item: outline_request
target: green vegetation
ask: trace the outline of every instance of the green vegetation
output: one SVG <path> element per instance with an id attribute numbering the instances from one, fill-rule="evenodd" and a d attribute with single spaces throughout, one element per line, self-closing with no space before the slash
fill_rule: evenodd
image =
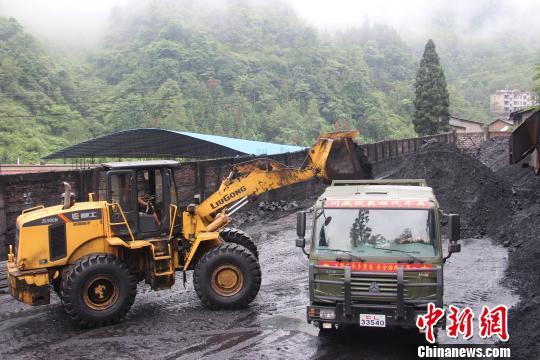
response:
<path id="1" fill-rule="evenodd" d="M 61 63 L 52 58 L 30 35 L 24 32 L 20 24 L 14 19 L 0 18 L 0 162 L 8 162 L 36 160 L 40 157 L 52 151 L 83 140 L 105 131 L 105 127 L 100 124 L 93 115 L 92 104 L 85 102 L 85 92 L 91 93 L 98 92 L 97 87 L 88 77 L 88 69 L 82 66 L 74 67 L 66 62 Z"/>
<path id="2" fill-rule="evenodd" d="M 493 120 L 489 112 L 489 95 L 498 89 L 513 88 L 524 90 L 531 90 L 533 86 L 532 78 L 535 64 L 540 62 L 540 50 L 536 42 L 517 39 L 510 34 L 494 34 L 492 38 L 469 38 L 457 36 L 458 30 L 454 31 L 452 27 L 445 27 L 433 30 L 433 38 L 437 45 L 437 51 L 445 74 L 450 100 L 449 113 L 462 118 L 485 122 Z M 412 43 L 413 49 L 424 45 L 426 40 L 422 40 L 422 44 Z M 540 85 L 536 88 L 540 89 Z"/>
<path id="3" fill-rule="evenodd" d="M 538 64 L 537 64 L 535 68 L 533 80 L 534 80 L 534 90 L 540 97 L 540 63 Z"/>
<path id="4" fill-rule="evenodd" d="M 415 98 L 414 102 L 415 108 L 413 119 L 415 130 L 419 135 L 432 135 L 449 130 L 449 114 L 448 110 L 449 104 L 449 95 L 447 89 L 444 71 L 440 64 L 438 55 L 436 51 L 434 42 L 430 39 L 425 46 L 425 50 L 416 75 L 415 88 Z"/>
<path id="5" fill-rule="evenodd" d="M 89 138 L 119 130 L 140 127 L 157 127 L 284 143 L 309 145 L 320 132 L 354 128 L 360 130 L 363 141 L 415 136 L 412 120 L 414 109 L 414 77 L 418 59 L 413 51 L 391 27 L 366 23 L 356 29 L 336 34 L 329 38 L 303 23 L 286 4 L 244 1 L 225 2 L 210 6 L 205 2 L 161 0 L 150 2 L 146 10 L 120 8 L 111 15 L 110 26 L 99 48 L 85 53 L 66 54 L 41 46 L 15 19 L 0 18 L 0 154 L 2 162 L 35 161 L 52 151 Z M 441 40 L 439 31 L 437 41 L 449 84 L 450 112 L 462 117 L 488 121 L 489 93 L 503 85 L 513 75 L 506 72 L 493 72 L 481 76 L 482 59 L 490 64 L 510 46 L 490 46 L 489 51 L 479 46 L 460 43 L 449 35 Z M 459 77 L 467 69 L 473 72 L 473 78 Z M 521 71 L 518 86 L 526 81 Z"/>

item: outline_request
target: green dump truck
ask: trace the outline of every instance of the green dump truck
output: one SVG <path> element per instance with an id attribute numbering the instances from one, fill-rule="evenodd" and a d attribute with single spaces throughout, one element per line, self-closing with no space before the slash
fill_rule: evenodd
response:
<path id="1" fill-rule="evenodd" d="M 452 253 L 460 251 L 459 236 L 459 215 L 442 213 L 432 190 L 423 180 L 349 180 L 333 182 L 319 198 L 314 206 L 311 235 L 311 247 L 309 253 L 305 252 L 306 212 L 298 213 L 296 246 L 301 247 L 309 258 L 309 305 L 307 309 L 307 321 L 323 329 L 332 329 L 345 324 L 354 324 L 364 327 L 415 327 L 417 316 L 426 313 L 428 303 L 433 303 L 438 307 L 443 307 L 443 267 L 446 260 Z M 443 256 L 440 225 L 449 225 L 448 255 Z"/>

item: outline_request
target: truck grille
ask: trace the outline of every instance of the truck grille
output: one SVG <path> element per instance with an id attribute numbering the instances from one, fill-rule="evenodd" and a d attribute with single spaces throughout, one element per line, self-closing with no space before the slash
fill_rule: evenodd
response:
<path id="1" fill-rule="evenodd" d="M 395 277 L 390 278 L 388 277 L 369 277 L 361 276 L 354 274 L 351 278 L 351 288 L 353 299 L 356 297 L 354 293 L 363 292 L 370 292 L 370 290 L 374 291 L 375 288 L 382 294 L 395 294 L 397 291 L 397 281 Z"/>
<path id="2" fill-rule="evenodd" d="M 385 302 L 395 302 L 398 297 L 398 281 L 397 274 L 393 272 L 380 273 L 368 272 L 350 272 L 350 297 L 352 302 L 372 303 Z M 430 269 L 426 273 L 429 275 L 421 275 L 422 270 L 408 271 L 404 271 L 403 276 L 403 300 L 435 300 L 437 297 L 437 272 Z M 345 277 L 343 269 L 333 269 L 328 272 L 324 271 L 313 275 L 314 281 L 313 288 L 313 293 L 314 297 L 332 302 L 337 301 L 342 301 L 345 297 Z M 425 283 L 425 286 L 421 286 L 415 285 Z"/>

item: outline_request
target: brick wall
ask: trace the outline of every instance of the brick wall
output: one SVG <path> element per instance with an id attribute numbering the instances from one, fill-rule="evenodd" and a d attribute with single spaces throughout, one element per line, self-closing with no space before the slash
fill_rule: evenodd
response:
<path id="1" fill-rule="evenodd" d="M 15 229 L 15 221 L 21 210 L 41 204 L 48 206 L 60 203 L 60 195 L 63 191 L 62 181 L 67 181 L 72 185 L 72 189 L 77 195 L 77 201 L 84 201 L 89 192 L 97 193 L 97 199 L 105 199 L 106 189 L 106 174 L 101 168 L 93 169 L 10 175 L 0 175 L 0 259 L 5 258 L 8 246 L 13 242 Z M 192 202 L 194 194 L 200 194 L 204 198 L 216 191 L 222 179 L 228 175 L 232 164 L 249 160 L 255 157 L 243 157 L 187 162 L 181 163 L 179 167 L 175 172 L 179 205 L 184 206 Z M 465 134 L 448 133 L 418 138 L 382 141 L 377 143 L 360 145 L 370 162 L 374 163 L 396 158 L 405 154 L 415 152 L 425 141 L 434 140 L 450 143 L 455 142 L 458 147 L 468 147 L 472 144 L 477 145 L 481 143 L 480 139 L 475 135 L 471 138 Z M 283 199 L 288 200 L 304 199 L 310 196 L 318 194 L 324 189 L 324 185 L 316 180 L 310 180 L 280 189 L 274 190 L 260 196 L 260 200 L 274 201 Z M 301 166 L 307 153 L 303 152 L 281 154 L 268 157 L 290 166 L 297 167 Z"/>
<path id="2" fill-rule="evenodd" d="M 81 170 L 79 171 L 52 172 L 9 175 L 4 175 L 0 176 L 0 259 L 4 259 L 6 256 L 8 245 L 12 243 L 14 235 L 16 218 L 24 208 L 25 209 L 39 205 L 51 206 L 52 205 L 60 204 L 60 196 L 63 191 L 63 181 L 69 182 L 72 186 L 72 191 L 79 195 L 80 192 L 90 192 L 93 186 L 92 181 L 92 170 Z"/>
<path id="3" fill-rule="evenodd" d="M 493 138 L 500 137 L 508 137 L 512 134 L 510 132 L 492 131 L 482 131 L 484 132 L 462 133 L 455 133 L 455 143 L 457 148 L 465 152 L 472 152 L 476 150 L 483 142 Z"/>
<path id="4" fill-rule="evenodd" d="M 77 196 L 77 201 L 85 201 L 89 192 L 97 193 L 97 199 L 106 199 L 106 172 L 100 168 L 83 170 L 46 172 L 11 175 L 0 175 L 0 259 L 5 259 L 9 244 L 13 244 L 16 219 L 23 209 L 39 205 L 49 206 L 59 204 L 64 181 L 69 182 Z M 193 202 L 193 196 L 198 193 L 205 197 L 216 191 L 220 184 L 222 179 L 228 175 L 232 164 L 248 160 L 254 157 L 241 157 L 202 161 L 184 162 L 175 170 L 175 175 L 179 205 L 184 206 Z M 262 195 L 259 199 L 269 201 L 301 199 L 320 193 L 325 186 L 316 180 L 311 180 L 280 189 L 274 190 Z M 297 153 L 283 154 L 268 157 L 288 165 L 297 167 L 302 164 L 306 155 L 305 151 Z"/>
<path id="5" fill-rule="evenodd" d="M 470 152 L 477 148 L 481 143 L 485 141 L 485 136 L 484 132 L 475 132 L 473 133 L 456 133 L 456 141 L 455 143 L 457 148 L 461 150 L 466 152 Z"/>

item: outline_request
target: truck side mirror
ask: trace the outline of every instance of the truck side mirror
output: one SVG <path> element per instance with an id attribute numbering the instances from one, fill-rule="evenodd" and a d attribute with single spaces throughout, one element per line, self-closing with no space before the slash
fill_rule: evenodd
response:
<path id="1" fill-rule="evenodd" d="M 306 220 L 306 213 L 302 211 L 298 213 L 297 214 L 297 234 L 298 238 L 296 241 L 296 246 L 299 247 L 304 248 L 305 246 L 305 242 Z"/>
<path id="2" fill-rule="evenodd" d="M 455 243 L 448 243 L 448 253 L 456 253 L 461 251 L 461 244 Z"/>
<path id="3" fill-rule="evenodd" d="M 456 253 L 461 251 L 461 245 L 456 242 L 460 239 L 460 216 L 457 214 L 448 214 L 449 231 L 449 235 L 448 252 L 447 256 L 443 258 L 443 263 L 450 257 L 452 253 Z"/>
<path id="4" fill-rule="evenodd" d="M 448 222 L 448 216 L 449 214 L 441 210 L 439 210 L 440 218 L 440 222 L 441 226 L 446 226 Z"/>
<path id="5" fill-rule="evenodd" d="M 460 216 L 457 214 L 450 214 L 448 215 L 449 221 L 449 237 L 450 243 L 456 243 L 460 238 Z"/>

